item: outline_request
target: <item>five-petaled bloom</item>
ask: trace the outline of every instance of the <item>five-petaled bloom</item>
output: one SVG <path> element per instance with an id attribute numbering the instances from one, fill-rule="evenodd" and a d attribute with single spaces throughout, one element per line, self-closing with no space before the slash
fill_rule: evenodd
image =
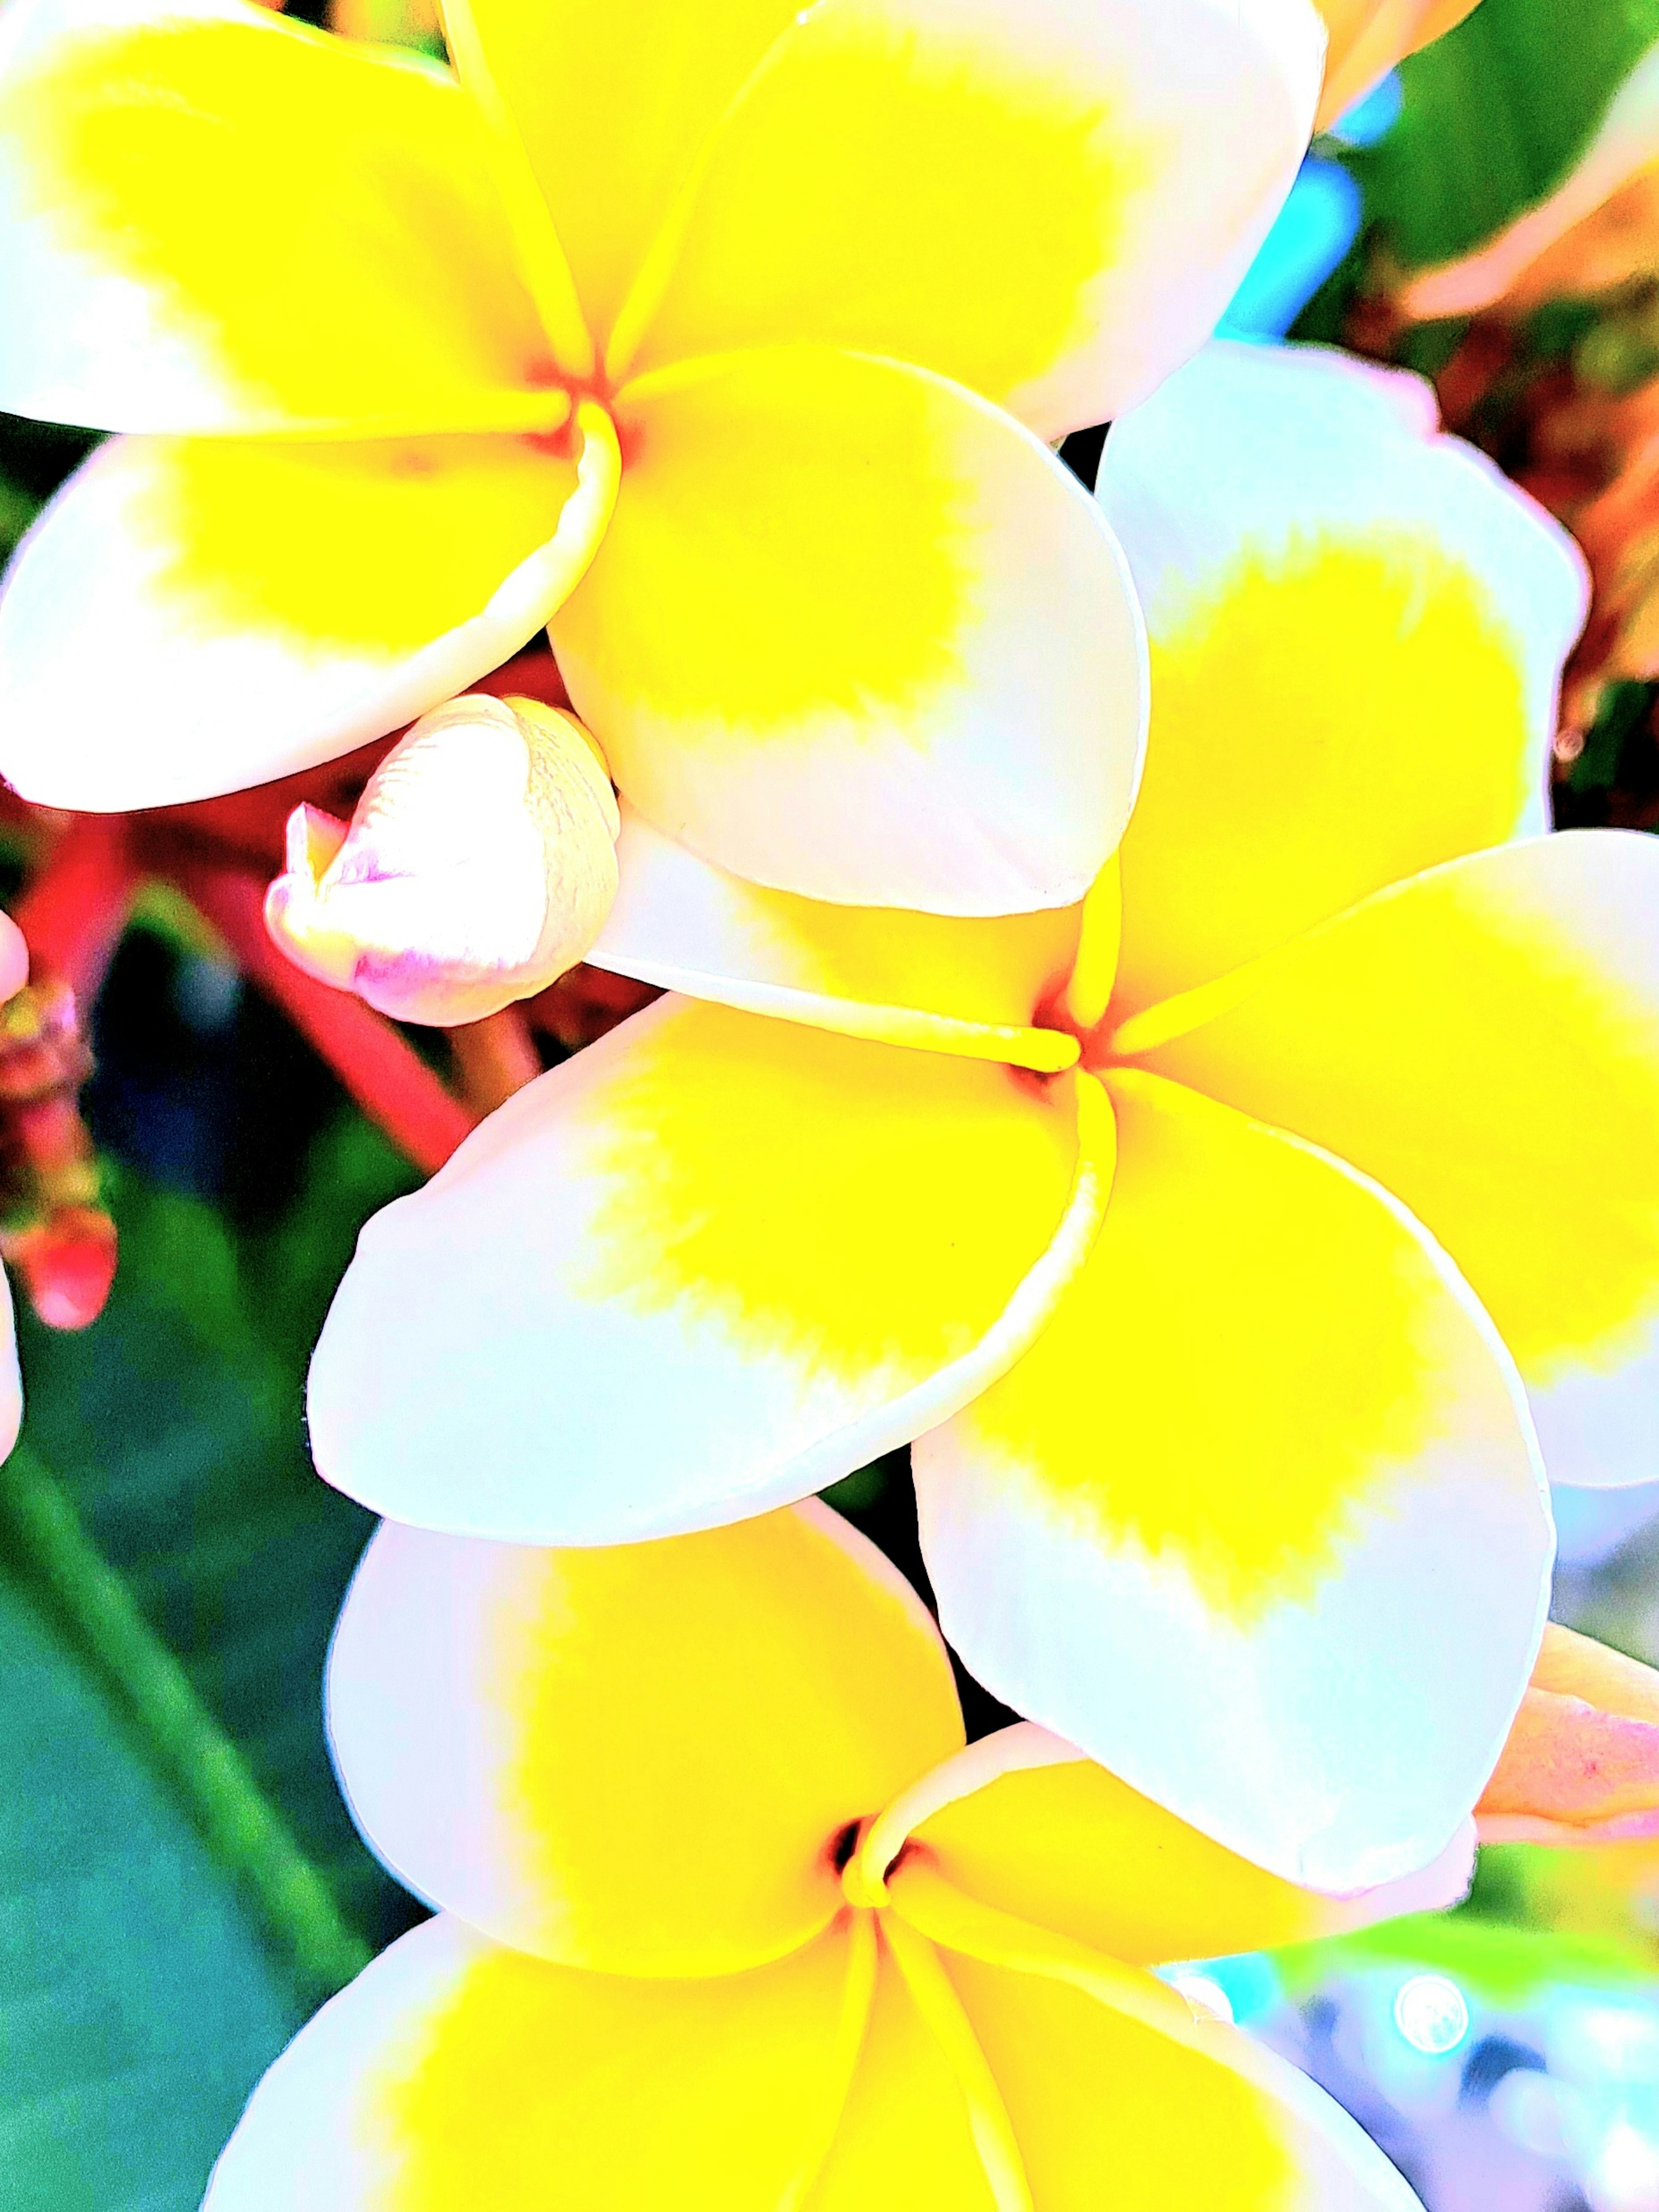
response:
<path id="1" fill-rule="evenodd" d="M 1533 1420 L 1552 1473 L 1577 1482 L 1647 1476 L 1659 1329 L 1659 1188 L 1647 1172 L 1659 1110 L 1659 845 L 1617 832 L 1538 836 L 1559 663 L 1583 612 L 1582 574 L 1565 538 L 1468 448 L 1436 436 L 1426 386 L 1329 355 L 1218 346 L 1114 428 L 1100 486 L 1146 599 L 1156 681 L 1146 782 L 1120 855 L 1081 911 L 972 921 L 823 907 L 725 877 L 625 815 L 620 896 L 597 957 L 678 991 L 510 1100 L 426 1188 L 368 1224 L 312 1369 L 312 1442 L 325 1476 L 396 1518 L 514 1540 L 612 1543 L 712 1525 L 787 1502 L 912 1439 L 923 1544 L 945 1632 L 986 1686 L 1200 1827 L 1286 1876 L 1334 1891 L 1392 1878 L 1437 1853 L 1490 1772 L 1525 1686 L 1545 1613 L 1553 1538 Z"/>
<path id="2" fill-rule="evenodd" d="M 1417 2199 L 1350 2119 L 1291 2068 L 1145 1971 L 1151 1964 L 1281 1942 L 1450 1899 L 1468 1875 L 1470 1833 L 1413 1883 L 1340 1903 L 1312 1897 L 1230 1855 L 1041 1730 L 1016 1725 L 967 1748 L 948 1657 L 921 1603 L 883 1556 L 815 1502 L 725 1530 L 611 1551 L 537 1551 L 386 1526 L 372 1544 L 343 1616 L 331 1663 L 331 1722 L 343 1780 L 362 1826 L 395 1871 L 444 1911 L 391 1948 L 310 2024 L 267 2076 L 216 2170 L 210 2212 L 515 2212 L 555 2201 L 597 2211 L 1081 2212 L 1107 2192 L 1116 2212 L 1413 2212 Z"/>
<path id="3" fill-rule="evenodd" d="M 29 799 L 99 810 L 186 799 L 276 776 L 383 733 L 464 689 L 549 624 L 572 701 L 624 797 L 656 825 L 730 871 L 813 896 L 982 915 L 1076 900 L 1115 842 L 1131 799 L 1145 718 L 1144 638 L 1108 523 L 1042 441 L 1132 404 L 1203 340 L 1287 190 L 1314 115 L 1325 33 L 1304 0 L 457 0 L 445 17 L 455 69 L 350 44 L 234 0 L 16 0 L 0 24 L 0 408 L 133 433 L 94 453 L 21 549 L 0 609 L 1 772 Z"/>

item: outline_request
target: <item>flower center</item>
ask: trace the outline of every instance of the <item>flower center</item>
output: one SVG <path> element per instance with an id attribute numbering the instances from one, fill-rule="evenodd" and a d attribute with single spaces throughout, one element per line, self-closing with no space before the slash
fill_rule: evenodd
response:
<path id="1" fill-rule="evenodd" d="M 869 1819 L 849 1823 L 836 1833 L 830 1846 L 830 1861 L 840 1875 L 844 1899 L 848 1905 L 860 1911 L 884 1911 L 890 1904 L 885 1877 L 891 1866 L 878 1875 L 872 1872 L 861 1848 L 873 1821 Z M 904 1856 L 908 1845 L 902 1845 L 892 1865 L 896 1866 Z"/>

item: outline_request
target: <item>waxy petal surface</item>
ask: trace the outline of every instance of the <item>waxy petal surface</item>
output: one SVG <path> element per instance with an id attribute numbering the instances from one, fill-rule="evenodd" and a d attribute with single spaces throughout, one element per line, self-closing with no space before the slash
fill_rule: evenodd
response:
<path id="1" fill-rule="evenodd" d="M 214 2172 L 206 2212 L 529 2212 L 557 2200 L 617 2212 L 657 2212 L 665 2205 L 720 2205 L 724 2212 L 774 2212 L 818 2143 L 847 1971 L 848 1940 L 835 1931 L 781 1962 L 746 1974 L 672 1981 L 586 1973 L 501 1949 L 456 1920 L 441 1916 L 404 1936 L 318 2014 L 266 2075 Z"/>
<path id="2" fill-rule="evenodd" d="M 446 72 L 407 57 L 334 38 L 236 0 L 15 0 L 0 27 L 0 408 L 100 428 L 146 431 L 432 432 L 533 426 L 545 412 L 547 347 L 512 258 L 477 111 Z"/>
<path id="3" fill-rule="evenodd" d="M 668 1534 L 748 1516 L 823 1486 L 974 1395 L 1029 1341 L 1053 1293 L 1026 1283 L 1057 1236 L 1079 1173 L 1079 1079 L 1063 1075 L 1049 1087 L 994 1064 L 878 1045 L 670 998 L 514 1096 L 422 1191 L 379 1214 L 365 1231 L 318 1347 L 309 1391 L 313 1452 L 327 1480 L 400 1520 L 525 1541 L 607 1543 Z"/>
<path id="4" fill-rule="evenodd" d="M 1457 1902 L 1467 1891 L 1473 1867 L 1474 1829 L 1468 1822 L 1440 1859 L 1412 1877 L 1338 1899 L 1300 1888 L 1231 1851 L 1044 1729 L 1023 1723 L 982 1739 L 931 1772 L 876 1823 L 865 1847 L 866 1857 L 884 1861 L 909 1837 L 952 1887 L 975 1899 L 1079 1942 L 1109 1957 L 1144 1965 L 1213 1957 L 1300 1942 Z"/>
<path id="5" fill-rule="evenodd" d="M 70 480 L 25 541 L 0 597 L 0 679 L 7 705 L 0 735 L 0 771 L 26 799 L 52 805 L 100 811 L 188 801 L 286 775 L 349 750 L 462 690 L 520 648 L 545 620 L 561 586 L 554 538 L 577 477 L 572 465 L 514 438 L 390 441 L 366 444 L 132 438 L 105 445 Z"/>
<path id="6" fill-rule="evenodd" d="M 1482 1840 L 1573 1844 L 1635 1839 L 1659 1835 L 1659 1673 L 1617 1651 L 1553 1623 L 1547 1626 L 1538 1662 L 1504 1752 L 1475 1810 Z"/>
<path id="7" fill-rule="evenodd" d="M 747 346 L 815 340 L 919 363 L 1008 405 L 1047 439 L 1116 414 L 1141 398 L 1209 334 L 1284 198 L 1308 142 L 1321 62 L 1322 26 L 1304 0 L 823 0 L 796 16 L 735 99 L 702 156 L 635 300 L 611 337 L 613 373 Z"/>
<path id="8" fill-rule="evenodd" d="M 1022 1064 L 1061 1067 L 1077 1057 L 1072 1039 L 1031 1029 L 1034 1015 L 1066 980 L 1079 944 L 1079 910 L 1052 909 L 986 918 L 945 917 L 912 910 L 837 906 L 767 889 L 714 866 L 656 830 L 637 812 L 625 808 L 618 847 L 619 895 L 587 958 L 595 964 L 694 996 L 853 1034 L 991 1058 L 1026 1056 Z"/>
<path id="9" fill-rule="evenodd" d="M 1112 430 L 1097 493 L 1124 547 L 1146 613 L 1153 660 L 1153 723 L 1145 782 L 1121 852 L 1125 919 L 1115 1004 L 1122 1014 L 1209 980 L 1422 867 L 1545 827 L 1544 797 L 1560 665 L 1584 617 L 1584 564 L 1562 531 L 1470 447 L 1438 434 L 1432 392 L 1422 380 L 1318 349 L 1214 343 Z"/>
<path id="10" fill-rule="evenodd" d="M 941 2044 L 922 2019 L 888 1948 L 883 1944 L 865 2041 L 834 2138 L 807 2202 L 809 2212 L 1000 2212 L 974 2140 L 967 2106 Z"/>
<path id="11" fill-rule="evenodd" d="M 1215 2025 L 1187 2046 L 1121 2015 L 1076 1987 L 945 1952 L 944 1961 L 1008 2110 L 1036 2212 L 1097 2212 L 1106 2174 L 1116 2212 L 1421 2212 L 1416 2196 L 1355 2123 L 1307 2078 L 1233 2028 Z"/>
<path id="12" fill-rule="evenodd" d="M 384 1524 L 354 1582 L 330 1657 L 329 1718 L 335 1753 L 354 1816 L 404 1883 L 514 1948 L 608 1973 L 728 1973 L 780 1956 L 822 1932 L 842 1906 L 836 1842 L 963 1741 L 949 1660 L 926 1610 L 894 1568 L 848 1525 L 815 1501 L 726 1528 L 647 1544 L 575 1550 L 526 1549 Z"/>
<path id="13" fill-rule="evenodd" d="M 1659 844 L 1636 832 L 1565 832 L 1455 861 L 1378 896 L 1220 987 L 1211 1018 L 1199 998 L 1193 1026 L 1148 1054 L 1148 1063 L 1331 1150 L 1383 1184 L 1441 1241 L 1490 1313 L 1526 1381 L 1550 1475 L 1582 1486 L 1648 1480 L 1658 1469 L 1653 1419 L 1659 1360 Z"/>
<path id="14" fill-rule="evenodd" d="M 1443 1850 L 1494 1763 L 1527 1680 L 1544 1615 L 1553 1541 L 1520 1386 L 1491 1326 L 1445 1257 L 1393 1200 L 1337 1162 L 1176 1085 L 1123 1070 L 1108 1078 L 1120 1128 L 1117 1174 L 1102 1233 L 1031 1351 L 988 1392 L 914 1447 L 922 1542 L 946 1636 L 985 1685 L 1236 1851 L 1309 1887 L 1348 1892 L 1408 1875 Z"/>
<path id="15" fill-rule="evenodd" d="M 653 825 L 722 866 L 761 883 L 838 902 L 980 915 L 1068 904 L 1082 896 L 1121 833 L 1134 793 L 1146 714 L 1144 642 L 1125 568 L 1105 520 L 1055 459 L 1017 423 L 958 387 L 901 365 L 805 346 L 695 364 L 623 390 L 616 405 L 626 465 L 617 511 L 591 570 L 552 623 L 552 639 L 576 709 L 599 738 L 620 790 Z"/>
<path id="16" fill-rule="evenodd" d="M 530 5 L 530 0 L 466 0 L 459 9 L 468 35 L 460 41 L 459 71 L 514 135 L 531 178 L 544 201 L 599 353 L 686 176 L 725 111 L 777 38 L 799 13 L 799 0 L 723 0 L 718 8 L 692 9 L 676 0 L 564 0 L 555 5 Z"/>

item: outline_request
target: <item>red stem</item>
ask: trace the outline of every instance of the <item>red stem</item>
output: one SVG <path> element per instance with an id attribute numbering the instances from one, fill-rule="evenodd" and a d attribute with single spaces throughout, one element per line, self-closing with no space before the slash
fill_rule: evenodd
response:
<path id="1" fill-rule="evenodd" d="M 98 996 L 143 873 L 132 849 L 127 822 L 120 816 L 88 815 L 74 817 L 18 902 L 14 916 L 29 945 L 32 980 L 55 976 L 68 984 L 83 1009 Z"/>
<path id="2" fill-rule="evenodd" d="M 453 1097 L 392 1024 L 350 994 L 337 990 L 303 974 L 280 953 L 265 933 L 264 878 L 241 868 L 180 856 L 168 861 L 167 874 L 224 937 L 248 975 L 285 1012 L 337 1075 L 354 1099 L 426 1174 L 441 1166 L 476 1124 L 477 1117 Z"/>

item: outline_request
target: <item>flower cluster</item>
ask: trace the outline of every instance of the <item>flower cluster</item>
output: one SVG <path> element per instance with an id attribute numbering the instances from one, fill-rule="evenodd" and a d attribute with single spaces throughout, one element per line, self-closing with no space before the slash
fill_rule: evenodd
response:
<path id="1" fill-rule="evenodd" d="M 1659 1697 L 1648 1676 L 1543 1633 L 1553 1544 L 1546 1474 L 1589 1485 L 1648 1476 L 1659 1334 L 1659 848 L 1616 832 L 1546 835 L 1545 774 L 1586 580 L 1572 541 L 1439 422 L 1425 386 L 1334 353 L 1210 341 L 1316 127 L 1466 7 L 1221 0 L 459 0 L 443 11 L 448 66 L 312 30 L 235 0 L 10 0 L 0 21 L 0 407 L 113 430 L 29 534 L 0 598 L 0 770 L 27 799 L 88 811 L 174 805 L 289 775 L 398 730 L 349 820 L 301 805 L 265 920 L 298 967 L 400 1020 L 467 1024 L 539 993 L 581 959 L 667 994 L 517 1092 L 362 1237 L 313 1362 L 308 1419 L 319 1474 L 384 1515 L 336 1637 L 330 1726 L 353 1812 L 387 1863 L 440 1911 L 319 2014 L 265 2080 L 216 2172 L 214 2212 L 454 2212 L 471 2203 L 1063 2212 L 1091 2203 L 1408 2212 L 1407 2185 L 1315 2089 L 1146 1970 L 1331 1930 L 1461 1894 L 1475 1835 L 1644 1833 L 1659 1801 Z M 937 1617 L 813 1492 L 907 1445 Z M 969 1746 L 943 1637 L 1020 1722 Z M 564 703 L 478 686 L 545 629 Z M 1111 420 L 1092 495 L 1053 447 Z"/>

